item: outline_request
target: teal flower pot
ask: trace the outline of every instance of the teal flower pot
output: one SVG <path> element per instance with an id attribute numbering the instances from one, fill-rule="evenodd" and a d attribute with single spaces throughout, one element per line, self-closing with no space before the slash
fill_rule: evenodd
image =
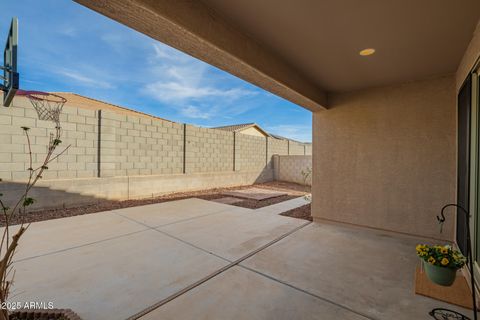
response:
<path id="1" fill-rule="evenodd" d="M 423 260 L 424 268 L 428 278 L 433 282 L 439 285 L 444 286 L 450 286 L 454 283 L 456 276 L 457 270 L 455 269 L 444 267 L 433 265 Z"/>

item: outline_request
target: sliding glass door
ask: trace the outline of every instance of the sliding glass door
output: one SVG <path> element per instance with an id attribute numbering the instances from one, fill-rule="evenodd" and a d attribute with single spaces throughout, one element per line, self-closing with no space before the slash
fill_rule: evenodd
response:
<path id="1" fill-rule="evenodd" d="M 468 209 L 471 215 L 470 222 L 470 231 L 472 235 L 472 245 L 476 277 L 480 276 L 480 185 L 480 109 L 479 98 L 480 90 L 479 72 L 480 68 L 477 68 L 471 75 L 468 81 L 470 89 L 469 106 L 470 112 L 469 127 L 469 171 L 468 178 L 469 182 L 468 187 Z M 464 254 L 467 255 L 466 248 L 466 238 L 465 221 L 463 217 L 459 215 L 457 221 L 457 243 Z M 460 122 L 460 113 L 461 91 L 459 94 L 459 136 L 461 135 Z M 463 196 L 460 192 L 457 196 L 459 202 Z M 460 185 L 457 190 L 460 191 Z"/>
<path id="2" fill-rule="evenodd" d="M 480 168 L 479 164 L 480 160 L 480 103 L 479 96 L 480 90 L 479 72 L 480 68 L 477 68 L 471 75 L 471 114 L 470 157 L 470 181 L 469 204 L 468 210 L 471 214 L 471 218 L 470 231 L 473 236 L 472 242 L 473 254 L 476 266 L 477 266 L 476 270 L 479 271 L 480 253 L 480 193 Z M 457 220 L 457 224 L 461 222 Z"/>
<path id="3" fill-rule="evenodd" d="M 471 119 L 472 107 L 472 77 L 468 77 L 460 90 L 458 95 L 457 112 L 458 117 L 457 146 L 457 204 L 468 210 L 470 204 L 471 176 L 472 172 L 470 164 L 472 163 L 471 158 L 472 123 Z M 465 220 L 465 215 L 457 208 L 456 241 L 461 251 L 466 255 L 467 243 Z"/>

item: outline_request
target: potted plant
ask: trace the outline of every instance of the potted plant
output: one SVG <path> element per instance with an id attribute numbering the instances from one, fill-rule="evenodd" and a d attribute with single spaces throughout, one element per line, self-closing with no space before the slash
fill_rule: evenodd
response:
<path id="1" fill-rule="evenodd" d="M 444 286 L 451 286 L 455 280 L 457 271 L 463 267 L 466 263 L 466 257 L 462 255 L 459 251 L 454 249 L 449 245 L 442 246 L 438 245 L 431 246 L 423 244 L 418 244 L 416 248 L 417 255 L 422 259 L 425 271 L 429 279 L 436 284 Z"/>

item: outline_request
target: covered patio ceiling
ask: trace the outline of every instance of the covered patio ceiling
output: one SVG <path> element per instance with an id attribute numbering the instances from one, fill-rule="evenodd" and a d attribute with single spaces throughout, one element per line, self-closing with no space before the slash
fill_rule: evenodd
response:
<path id="1" fill-rule="evenodd" d="M 298 0 L 229 1 L 219 0 L 188 1 L 148 0 L 74 0 L 79 3 L 167 44 L 313 111 L 328 107 L 327 96 L 328 92 L 343 92 L 422 79 L 454 72 L 471 38 L 480 15 L 480 0 L 445 1 L 440 3 L 436 0 L 414 1 L 388 1 L 372 0 L 359 2 L 355 0 L 338 1 L 330 0 L 320 1 Z M 359 51 L 366 48 L 373 48 L 377 51 L 370 57 L 359 56 Z"/>

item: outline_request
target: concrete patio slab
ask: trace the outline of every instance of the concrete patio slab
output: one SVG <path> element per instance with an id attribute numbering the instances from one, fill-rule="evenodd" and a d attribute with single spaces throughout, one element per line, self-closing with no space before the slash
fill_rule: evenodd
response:
<path id="1" fill-rule="evenodd" d="M 310 223 L 303 220 L 270 214 L 254 214 L 255 211 L 198 199 L 191 199 L 74 217 L 35 223 L 20 243 L 25 259 L 15 262 L 16 276 L 11 302 L 53 302 L 56 308 L 73 308 L 84 320 L 126 319 L 166 299 L 173 299 L 148 315 L 146 319 L 356 319 L 363 316 L 367 319 L 424 319 L 431 308 L 439 306 L 457 308 L 413 293 L 413 268 L 418 261 L 414 252 L 415 244 L 421 240 L 365 229 L 327 224 Z M 228 263 L 253 254 L 250 258 L 235 266 Z M 167 223 L 157 228 L 149 227 L 134 219 L 145 221 L 151 225 Z M 187 288 L 191 289 L 178 297 Z"/>
<path id="2" fill-rule="evenodd" d="M 288 194 L 286 193 L 273 190 L 258 188 L 247 188 L 249 189 L 244 189 L 228 191 L 221 194 L 225 195 L 230 196 L 247 199 L 259 200 L 263 200 L 277 197 L 282 196 Z"/>
<path id="3" fill-rule="evenodd" d="M 142 317 L 141 320 L 155 320 L 159 319 L 172 320 L 233 319 L 237 320 L 268 319 L 282 320 L 301 319 L 328 319 L 359 320 L 365 318 L 329 303 L 240 267 L 233 267 L 209 281 Z"/>
<path id="4" fill-rule="evenodd" d="M 225 261 L 150 229 L 142 232 L 58 253 L 16 263 L 15 267 L 17 271 L 15 289 L 12 295 L 15 301 L 38 301 L 53 302 L 56 308 L 71 308 L 86 320 L 98 320 L 125 319 L 134 314 L 193 283 L 226 265 Z"/>
<path id="5" fill-rule="evenodd" d="M 244 261 L 242 265 L 306 291 L 367 315 L 373 319 L 427 319 L 429 311 L 435 307 L 446 307 L 458 310 L 462 309 L 435 300 L 414 294 L 413 277 L 415 266 L 419 261 L 415 253 L 415 245 L 422 240 L 389 233 L 360 228 L 328 224 L 313 223 Z M 472 312 L 463 310 L 467 315 Z"/>
<path id="6" fill-rule="evenodd" d="M 182 240 L 227 259 L 233 261 L 243 256 L 282 235 L 308 222 L 304 220 L 297 219 L 275 215 L 255 215 L 255 216 L 229 211 L 220 214 L 207 216 L 158 228 L 158 230 L 174 236 Z"/>
<path id="7" fill-rule="evenodd" d="M 15 260 L 25 259 L 40 255 L 63 250 L 128 234 L 147 229 L 145 227 L 121 217 L 111 212 L 103 212 L 101 213 L 83 215 L 32 223 L 20 242 L 15 256 Z M 13 226 L 11 231 L 16 231 L 18 227 Z"/>
<path id="8" fill-rule="evenodd" d="M 268 206 L 260 208 L 255 210 L 255 213 L 272 214 L 278 214 L 306 205 L 310 203 L 310 201 L 305 199 L 304 197 L 300 197 L 293 199 L 282 202 Z"/>
<path id="9" fill-rule="evenodd" d="M 244 199 L 241 199 L 233 197 L 222 197 L 224 198 L 215 199 L 211 200 L 211 201 L 219 203 L 227 204 L 229 205 L 237 203 L 244 201 Z"/>
<path id="10" fill-rule="evenodd" d="M 134 207 L 113 210 L 115 211 L 112 211 L 122 216 L 136 221 L 153 228 L 181 221 L 226 211 L 246 212 L 250 212 L 251 209 L 242 208 L 195 198 L 187 199 Z"/>

